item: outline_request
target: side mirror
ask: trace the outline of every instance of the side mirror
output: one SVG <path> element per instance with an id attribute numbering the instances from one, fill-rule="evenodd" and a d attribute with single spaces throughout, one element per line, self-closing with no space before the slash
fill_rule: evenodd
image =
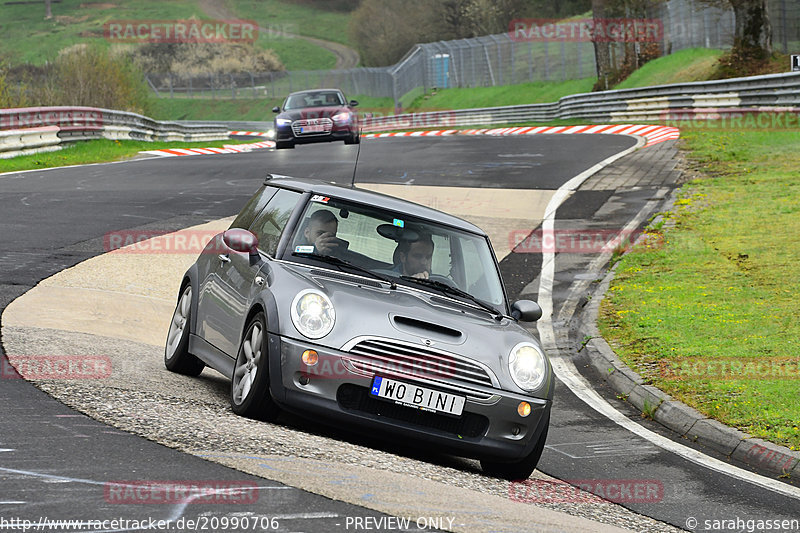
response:
<path id="1" fill-rule="evenodd" d="M 357 101 L 356 100 L 352 100 L 349 102 L 349 106 L 351 107 L 355 107 L 359 105 Z"/>
<path id="2" fill-rule="evenodd" d="M 538 303 L 530 300 L 520 300 L 512 303 L 512 317 L 523 322 L 534 322 L 539 320 L 542 316 L 542 310 Z"/>
<path id="3" fill-rule="evenodd" d="M 279 113 L 281 110 L 279 106 L 276 106 L 272 108 L 272 111 L 275 113 Z"/>
<path id="4" fill-rule="evenodd" d="M 252 233 L 250 231 L 238 228 L 226 230 L 223 234 L 223 241 L 228 248 L 237 252 L 243 253 L 247 253 L 251 256 L 258 256 L 258 238 Z"/>

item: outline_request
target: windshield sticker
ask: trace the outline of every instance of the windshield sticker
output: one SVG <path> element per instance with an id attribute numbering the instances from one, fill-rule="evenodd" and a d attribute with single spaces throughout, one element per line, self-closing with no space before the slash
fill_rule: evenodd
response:
<path id="1" fill-rule="evenodd" d="M 315 202 L 326 203 L 330 200 L 330 199 L 331 198 L 320 195 L 315 195 L 311 197 L 311 202 Z"/>
<path id="2" fill-rule="evenodd" d="M 312 245 L 297 245 L 295 249 L 295 253 L 314 253 L 314 246 Z"/>
<path id="3" fill-rule="evenodd" d="M 399 219 L 394 219 L 393 221 L 393 225 L 398 227 L 403 228 L 404 226 L 404 221 Z"/>

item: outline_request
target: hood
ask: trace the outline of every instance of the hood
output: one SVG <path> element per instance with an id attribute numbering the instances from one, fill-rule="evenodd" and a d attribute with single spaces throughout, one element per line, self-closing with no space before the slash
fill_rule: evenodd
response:
<path id="1" fill-rule="evenodd" d="M 343 273 L 285 263 L 271 263 L 276 266 L 268 278 L 269 288 L 279 303 L 280 333 L 293 338 L 304 339 L 295 329 L 289 317 L 292 300 L 300 290 L 315 288 L 326 294 L 333 304 L 336 314 L 335 326 L 325 338 L 310 342 L 339 350 L 354 338 L 364 336 L 383 337 L 421 345 L 458 354 L 481 362 L 496 370 L 507 368 L 507 359 L 512 348 L 521 342 L 538 342 L 514 320 L 507 318 L 497 320 L 485 312 L 434 293 L 398 285 L 396 289 L 390 289 L 387 284 Z"/>
<path id="2" fill-rule="evenodd" d="M 293 120 L 306 119 L 327 118 L 331 118 L 335 115 L 342 112 L 347 112 L 352 113 L 351 109 L 345 106 L 322 106 L 320 107 L 312 107 L 290 110 L 281 112 L 278 116 L 278 118 L 285 118 Z"/>

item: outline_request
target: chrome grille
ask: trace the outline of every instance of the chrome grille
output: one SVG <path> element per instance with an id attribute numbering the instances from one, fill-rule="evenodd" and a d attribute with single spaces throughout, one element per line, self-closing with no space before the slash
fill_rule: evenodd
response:
<path id="1" fill-rule="evenodd" d="M 427 381 L 459 385 L 464 391 L 473 396 L 486 398 L 492 395 L 482 391 L 468 390 L 464 386 L 494 387 L 495 383 L 487 369 L 474 361 L 425 346 L 407 343 L 391 339 L 370 338 L 359 340 L 348 352 L 362 359 L 351 359 L 350 363 L 358 370 L 372 374 L 379 373 L 412 378 Z"/>
<path id="2" fill-rule="evenodd" d="M 318 118 L 316 119 L 303 119 L 294 121 L 291 126 L 295 136 L 304 136 L 323 135 L 330 134 L 333 124 L 330 118 Z M 301 128 L 306 127 L 307 126 L 322 126 L 323 131 L 315 132 L 301 132 Z"/>

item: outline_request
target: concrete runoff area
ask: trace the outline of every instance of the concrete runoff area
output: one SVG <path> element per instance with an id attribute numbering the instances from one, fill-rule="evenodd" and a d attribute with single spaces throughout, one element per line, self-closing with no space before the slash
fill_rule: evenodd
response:
<path id="1" fill-rule="evenodd" d="M 37 386 L 68 405 L 106 423 L 196 455 L 265 478 L 279 481 L 325 496 L 401 517 L 452 516 L 455 520 L 446 529 L 460 531 L 623 531 L 609 523 L 637 523 L 636 530 L 660 531 L 677 530 L 610 503 L 519 502 L 510 497 L 511 484 L 483 476 L 475 460 L 435 457 L 435 461 L 453 462 L 445 467 L 430 462 L 428 456 L 404 456 L 402 452 L 348 442 L 346 436 L 311 433 L 305 422 L 292 420 L 264 430 L 264 424 L 234 416 L 228 408 L 228 380 L 208 369 L 197 379 L 168 373 L 163 366 L 163 346 L 182 274 L 195 261 L 198 251 L 163 254 L 169 234 L 138 245 L 139 251 L 124 249 L 98 256 L 46 279 L 7 307 L 2 317 L 4 345 L 10 361 L 41 355 L 97 355 L 109 357 L 113 371 L 105 380 L 39 380 Z M 515 208 L 499 213 L 493 202 L 469 204 L 474 196 L 449 188 L 428 187 L 427 198 L 440 207 L 458 202 L 456 213 L 485 227 L 488 219 L 497 228 L 491 238 L 499 251 L 508 240 L 499 229 L 507 227 Z M 553 191 L 529 190 L 514 197 L 531 211 L 525 213 L 526 225 L 540 219 Z M 230 217 L 184 230 L 209 235 L 228 228 Z M 392 186 L 390 193 L 419 202 L 418 187 Z M 530 482 L 552 483 L 557 480 L 536 471 Z M 231 445 L 228 431 L 238 432 L 236 440 L 245 442 L 244 448 Z M 500 205 L 512 206 L 509 190 L 509 196 L 495 199 Z M 605 525 L 576 515 L 607 518 Z"/>

